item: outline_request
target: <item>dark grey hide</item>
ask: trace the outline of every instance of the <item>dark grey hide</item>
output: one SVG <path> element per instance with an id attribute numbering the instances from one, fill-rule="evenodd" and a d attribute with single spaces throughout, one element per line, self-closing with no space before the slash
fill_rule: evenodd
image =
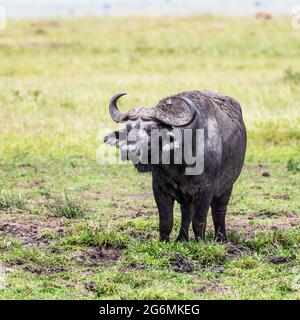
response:
<path id="1" fill-rule="evenodd" d="M 174 127 L 183 130 L 190 127 L 194 133 L 197 128 L 204 129 L 204 172 L 198 175 L 186 175 L 186 164 L 145 164 L 136 164 L 137 169 L 142 172 L 151 172 L 153 179 L 153 191 L 159 214 L 159 221 L 160 239 L 168 242 L 173 226 L 173 208 L 175 199 L 180 205 L 182 217 L 180 230 L 177 240 L 188 240 L 189 227 L 191 223 L 196 240 L 204 239 L 208 211 L 211 206 L 215 232 L 215 241 L 226 241 L 225 218 L 228 204 L 232 191 L 233 185 L 240 173 L 243 166 L 246 148 L 246 131 L 243 120 L 240 104 L 233 98 L 209 91 L 188 91 L 161 100 L 155 108 L 138 107 L 124 114 L 117 109 L 116 102 L 123 93 L 113 97 L 110 104 L 110 113 L 115 122 L 125 122 L 128 132 L 133 128 L 140 128 L 144 130 L 150 135 L 151 130 L 155 128 L 172 130 Z M 105 137 L 105 142 L 119 147 L 118 132 L 117 136 L 111 135 Z M 135 152 L 139 151 L 139 145 L 144 144 L 142 139 L 131 149 Z"/>

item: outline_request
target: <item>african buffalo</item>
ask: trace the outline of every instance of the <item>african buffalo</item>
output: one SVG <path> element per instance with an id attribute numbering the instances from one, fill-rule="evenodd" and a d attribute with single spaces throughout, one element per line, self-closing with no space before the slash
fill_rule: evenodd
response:
<path id="1" fill-rule="evenodd" d="M 188 240 L 188 232 L 191 221 L 196 240 L 204 239 L 208 211 L 211 206 L 216 241 L 226 241 L 225 218 L 228 204 L 234 184 L 240 174 L 244 162 L 247 136 L 240 105 L 235 99 L 221 94 L 204 90 L 183 92 L 173 96 L 162 99 L 155 108 L 137 107 L 126 113 L 122 113 L 117 106 L 117 100 L 125 94 L 117 94 L 111 100 L 109 106 L 110 115 L 114 121 L 126 123 L 124 129 L 112 133 L 104 138 L 105 143 L 117 146 L 123 152 L 127 152 L 126 160 L 135 159 L 134 164 L 139 172 L 151 172 L 153 180 L 152 184 L 154 196 L 159 212 L 159 221 L 160 239 L 168 242 L 173 225 L 173 208 L 175 199 L 180 205 L 182 217 L 180 230 L 177 240 Z M 158 148 L 160 155 L 154 162 L 150 155 L 154 148 L 152 131 L 162 131 L 167 132 L 167 143 L 159 138 Z M 193 156 L 202 155 L 202 169 L 200 164 L 200 171 L 192 170 L 196 165 L 186 161 L 183 155 L 185 148 L 190 149 Z M 145 134 L 133 134 L 134 139 L 120 140 L 125 131 L 128 138 L 132 132 L 141 132 Z M 192 132 L 190 141 L 178 138 L 178 132 L 184 136 L 186 132 Z M 165 163 L 162 160 L 165 152 L 170 152 L 169 162 Z M 201 146 L 201 136 L 203 141 L 201 150 L 197 152 L 198 130 L 200 134 L 199 146 Z M 180 162 L 176 162 L 175 152 L 184 159 Z M 149 151 L 146 155 L 146 161 L 141 161 L 144 150 Z"/>

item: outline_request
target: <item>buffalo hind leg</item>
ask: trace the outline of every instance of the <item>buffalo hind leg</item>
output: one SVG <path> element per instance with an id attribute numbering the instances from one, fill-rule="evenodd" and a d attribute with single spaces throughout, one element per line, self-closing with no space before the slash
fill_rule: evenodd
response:
<path id="1" fill-rule="evenodd" d="M 196 205 L 192 223 L 193 230 L 195 237 L 197 241 L 205 239 L 206 224 L 208 211 L 212 200 L 213 189 L 211 188 L 207 188 L 207 189 L 200 193 Z"/>
<path id="2" fill-rule="evenodd" d="M 215 236 L 214 240 L 218 242 L 222 242 L 227 240 L 226 233 L 225 219 L 227 210 L 227 206 L 231 196 L 232 190 L 232 188 L 225 193 L 219 197 L 213 197 L 211 206 L 212 210 L 212 214 L 215 232 Z"/>
<path id="3" fill-rule="evenodd" d="M 173 226 L 173 215 L 174 199 L 168 195 L 163 193 L 159 190 L 155 188 L 153 188 L 154 197 L 158 208 L 159 216 L 159 224 L 160 240 L 163 241 L 169 241 L 170 236 Z"/>

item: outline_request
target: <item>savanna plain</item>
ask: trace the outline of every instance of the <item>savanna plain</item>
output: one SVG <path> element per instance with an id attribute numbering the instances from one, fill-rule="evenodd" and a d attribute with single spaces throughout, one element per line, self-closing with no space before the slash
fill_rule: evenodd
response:
<path id="1" fill-rule="evenodd" d="M 300 299 L 300 50 L 300 30 L 294 30 L 289 19 L 276 18 L 271 21 L 259 21 L 252 18 L 230 18 L 206 16 L 180 18 L 64 19 L 7 21 L 6 29 L 0 31 L 0 299 Z M 104 165 L 96 162 L 96 152 L 102 144 L 101 134 L 103 130 L 116 128 L 108 114 L 108 101 L 116 92 L 128 92 L 119 105 L 125 111 L 137 105 L 153 106 L 163 97 L 191 89 L 211 89 L 240 100 L 248 133 L 248 147 L 244 169 L 234 189 L 227 215 L 228 243 L 214 243 L 210 214 L 206 240 L 202 242 L 191 241 L 182 243 L 174 242 L 180 223 L 179 206 L 175 208 L 175 226 L 170 243 L 159 243 L 157 210 L 152 196 L 150 175 L 137 173 L 131 165 Z"/>

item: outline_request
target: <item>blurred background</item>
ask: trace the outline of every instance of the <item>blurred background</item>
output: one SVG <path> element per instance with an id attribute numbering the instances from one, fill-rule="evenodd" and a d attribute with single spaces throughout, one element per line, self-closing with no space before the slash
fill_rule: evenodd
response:
<path id="1" fill-rule="evenodd" d="M 124 111 L 138 104 L 153 105 L 162 97 L 186 90 L 197 89 L 209 89 L 233 96 L 242 103 L 250 139 L 259 140 L 260 144 L 250 145 L 247 155 L 248 159 L 287 159 L 297 151 L 292 145 L 298 132 L 299 102 L 298 95 L 300 38 L 297 0 L 144 0 L 51 0 L 0 0 L 0 51 L 1 67 L 0 98 L 8 125 L 0 141 L 0 152 L 12 156 L 24 153 L 41 157 L 48 155 L 67 156 L 66 149 L 72 154 L 85 154 L 94 159 L 96 146 L 95 139 L 100 122 L 107 127 L 113 125 L 106 108 L 107 102 L 118 90 L 130 93 L 125 100 Z M 266 156 L 265 141 L 271 142 L 268 147 L 272 152 Z M 284 138 L 292 138 L 293 142 L 278 144 L 279 139 L 285 142 Z M 54 135 L 51 126 L 57 126 Z"/>
<path id="2" fill-rule="evenodd" d="M 244 15 L 253 14 L 260 10 L 267 10 L 276 15 L 287 15 L 291 14 L 291 8 L 300 2 L 297 0 L 199 0 L 148 0 L 143 1 L 137 0 L 51 0 L 53 1 L 41 0 L 37 1 L 31 0 L 1 0 L 0 5 L 6 8 L 7 16 L 11 18 L 46 17 L 60 16 L 67 17 L 92 15 L 95 16 L 117 16 L 140 15 L 183 15 L 207 13 L 233 15 Z"/>

